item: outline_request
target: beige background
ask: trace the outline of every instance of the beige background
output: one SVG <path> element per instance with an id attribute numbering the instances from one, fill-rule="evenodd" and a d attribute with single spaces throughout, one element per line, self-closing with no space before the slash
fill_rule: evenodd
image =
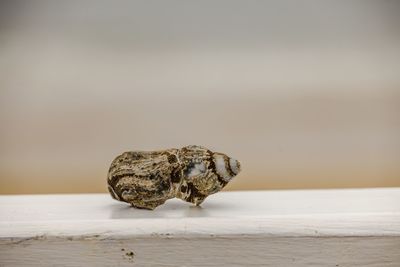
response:
<path id="1" fill-rule="evenodd" d="M 136 1 L 66 1 L 58 3 L 43 1 L 1 1 L 0 13 L 0 194 L 27 193 L 106 192 L 105 179 L 110 162 L 118 154 L 127 150 L 150 150 L 197 144 L 231 155 L 242 162 L 243 172 L 228 186 L 227 190 L 254 189 L 363 187 L 400 186 L 400 5 L 394 1 Z"/>

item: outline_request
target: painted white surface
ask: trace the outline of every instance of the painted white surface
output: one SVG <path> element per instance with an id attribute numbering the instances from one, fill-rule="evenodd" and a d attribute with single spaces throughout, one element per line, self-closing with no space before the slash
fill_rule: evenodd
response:
<path id="1" fill-rule="evenodd" d="M 106 194 L 76 195 L 36 195 L 0 196 L 0 266 L 52 265 L 71 266 L 123 266 L 127 265 L 146 266 L 286 266 L 388 266 L 400 266 L 400 189 L 348 189 L 342 190 L 251 191 L 247 192 L 223 192 L 209 197 L 201 207 L 196 207 L 179 200 L 171 200 L 154 211 L 138 210 L 113 200 Z"/>

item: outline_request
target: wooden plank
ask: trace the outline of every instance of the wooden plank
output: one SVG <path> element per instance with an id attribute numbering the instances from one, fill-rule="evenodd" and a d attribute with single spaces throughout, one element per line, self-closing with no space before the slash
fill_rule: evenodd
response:
<path id="1" fill-rule="evenodd" d="M 113 200 L 106 194 L 72 195 L 38 195 L 0 196 L 0 266 L 60 265 L 77 266 L 132 266 L 262 266 L 400 266 L 400 188 L 387 189 L 364 189 L 225 192 L 210 196 L 200 209 L 178 200 L 171 200 L 154 211 L 138 210 Z"/>

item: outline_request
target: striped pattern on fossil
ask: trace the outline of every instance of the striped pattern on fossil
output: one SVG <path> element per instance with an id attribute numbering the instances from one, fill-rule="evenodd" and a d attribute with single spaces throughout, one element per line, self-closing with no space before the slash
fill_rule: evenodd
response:
<path id="1" fill-rule="evenodd" d="M 218 192 L 235 176 L 240 172 L 240 162 L 221 153 L 211 151 L 205 147 L 192 145 L 177 149 L 170 149 L 159 151 L 145 152 L 147 151 L 136 151 L 126 152 L 115 158 L 111 164 L 108 174 L 108 189 L 112 197 L 117 200 L 130 203 L 133 207 L 147 209 L 153 209 L 162 204 L 167 200 L 176 197 L 199 206 L 207 196 Z"/>

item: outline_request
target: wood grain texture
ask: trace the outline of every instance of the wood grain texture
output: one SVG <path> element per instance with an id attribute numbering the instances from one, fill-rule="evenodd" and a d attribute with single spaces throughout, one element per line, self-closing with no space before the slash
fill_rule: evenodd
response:
<path id="1" fill-rule="evenodd" d="M 201 209 L 178 200 L 171 200 L 155 211 L 138 210 L 114 201 L 106 194 L 77 195 L 0 196 L 0 266 L 400 266 L 400 189 L 359 189 L 355 190 L 306 190 L 284 191 L 225 192 L 211 196 Z"/>

